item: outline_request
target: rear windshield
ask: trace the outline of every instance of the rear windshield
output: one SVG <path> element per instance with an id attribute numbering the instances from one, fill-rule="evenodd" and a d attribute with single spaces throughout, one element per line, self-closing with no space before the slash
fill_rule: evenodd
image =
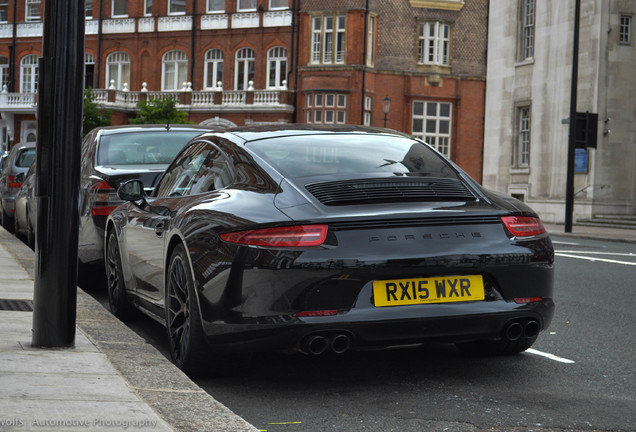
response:
<path id="1" fill-rule="evenodd" d="M 147 132 L 125 133 L 102 136 L 97 153 L 97 165 L 105 166 L 120 165 L 169 164 L 190 139 L 202 133 L 203 131 L 151 131 Z"/>
<path id="2" fill-rule="evenodd" d="M 250 142 L 246 146 L 264 159 L 286 177 L 290 178 L 320 175 L 347 174 L 399 173 L 406 173 L 432 177 L 457 178 L 455 170 L 438 154 L 421 142 L 407 138 L 377 135 L 306 135 L 275 138 Z"/>
<path id="3" fill-rule="evenodd" d="M 22 168 L 29 168 L 35 159 L 36 155 L 36 148 L 30 148 L 26 149 L 19 154 L 16 161 L 16 166 Z"/>

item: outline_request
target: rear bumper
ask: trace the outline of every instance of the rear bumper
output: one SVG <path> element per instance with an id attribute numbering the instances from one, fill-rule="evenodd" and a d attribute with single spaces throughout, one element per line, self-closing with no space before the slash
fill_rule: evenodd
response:
<path id="1" fill-rule="evenodd" d="M 515 321 L 523 325 L 530 321 L 538 322 L 540 331 L 548 328 L 554 315 L 554 303 L 550 298 L 539 302 L 523 305 L 503 301 L 459 304 L 410 306 L 353 310 L 333 316 L 296 318 L 291 316 L 253 318 L 242 324 L 231 324 L 207 323 L 204 328 L 208 341 L 214 348 L 232 350 L 266 351 L 292 349 L 303 350 L 303 344 L 310 336 L 317 335 L 329 339 L 342 334 L 350 338 L 352 348 L 378 347 L 435 341 L 444 342 L 457 342 L 501 337 L 507 325 Z"/>
<path id="2" fill-rule="evenodd" d="M 78 258 L 82 264 L 90 265 L 101 264 L 104 258 L 104 229 L 97 226 L 91 216 L 80 216 L 79 234 Z"/>

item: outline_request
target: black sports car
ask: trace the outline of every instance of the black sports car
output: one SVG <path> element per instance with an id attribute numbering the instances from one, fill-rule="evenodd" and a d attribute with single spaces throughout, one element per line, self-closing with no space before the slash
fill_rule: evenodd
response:
<path id="1" fill-rule="evenodd" d="M 351 348 L 390 346 L 436 340 L 452 342 L 469 353 L 510 354 L 528 349 L 553 318 L 553 246 L 537 215 L 525 203 L 483 189 L 464 172 L 422 141 L 384 130 L 354 127 L 322 128 L 293 125 L 285 127 L 240 129 L 200 135 L 192 140 L 171 164 L 150 196 L 145 198 L 143 185 L 138 179 L 125 183 L 118 192 L 127 202 L 108 216 L 105 249 L 110 306 L 117 316 L 125 318 L 133 305 L 167 326 L 173 362 L 190 374 L 215 367 L 205 359 L 208 352 L 243 351 L 296 349 L 306 353 L 343 352 Z"/>

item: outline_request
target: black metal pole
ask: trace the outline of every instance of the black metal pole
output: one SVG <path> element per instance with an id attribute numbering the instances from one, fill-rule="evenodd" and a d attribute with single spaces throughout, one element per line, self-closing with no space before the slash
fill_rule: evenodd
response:
<path id="1" fill-rule="evenodd" d="M 67 347 L 74 346 L 76 318 L 78 227 L 79 215 L 78 204 L 83 92 L 84 50 L 84 1 L 48 0 L 44 3 L 43 54 L 39 61 L 38 118 L 38 133 L 36 175 L 37 222 L 33 326 L 32 345 L 38 347 Z"/>
<path id="2" fill-rule="evenodd" d="M 574 174 L 576 127 L 577 95 L 578 69 L 579 24 L 580 10 L 580 0 L 575 0 L 574 32 L 573 43 L 573 51 L 571 87 L 570 113 L 569 118 L 569 134 L 567 160 L 566 195 L 565 212 L 565 233 L 572 233 L 574 201 Z"/>

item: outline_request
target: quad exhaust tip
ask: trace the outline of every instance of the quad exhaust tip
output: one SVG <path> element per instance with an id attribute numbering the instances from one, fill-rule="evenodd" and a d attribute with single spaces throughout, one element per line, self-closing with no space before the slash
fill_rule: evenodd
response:
<path id="1" fill-rule="evenodd" d="M 505 338 L 510 341 L 516 341 L 523 337 L 530 338 L 534 338 L 539 334 L 540 330 L 540 323 L 536 320 L 528 320 L 524 321 L 515 321 L 508 323 L 503 332 Z"/>
<path id="2" fill-rule="evenodd" d="M 325 353 L 328 349 L 337 354 L 341 354 L 349 350 L 352 344 L 352 340 L 349 335 L 342 333 L 337 333 L 331 335 L 313 334 L 308 336 L 303 339 L 300 345 L 302 352 L 313 355 L 319 355 Z"/>

